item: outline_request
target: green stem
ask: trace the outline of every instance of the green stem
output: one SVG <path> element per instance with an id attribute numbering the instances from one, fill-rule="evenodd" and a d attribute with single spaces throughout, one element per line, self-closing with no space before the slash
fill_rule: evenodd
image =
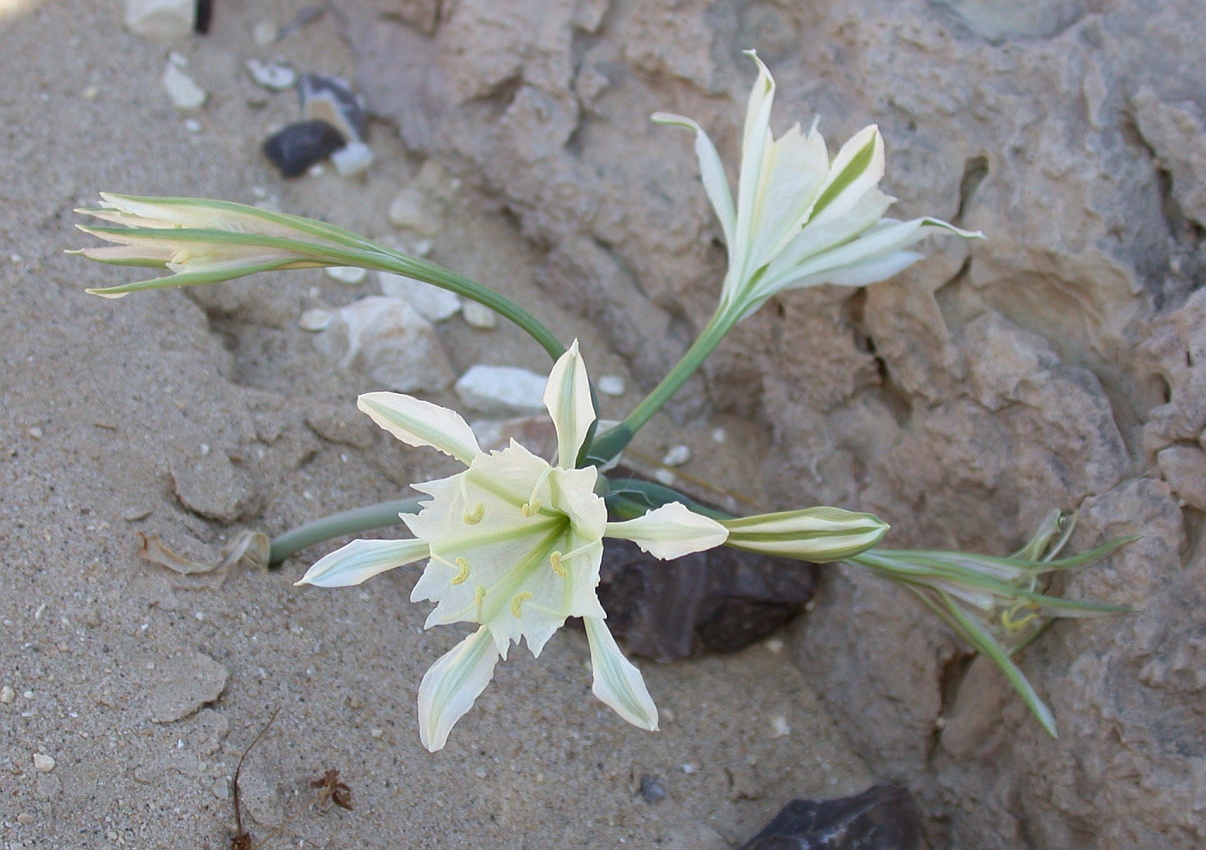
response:
<path id="1" fill-rule="evenodd" d="M 605 464 L 617 456 L 628 444 L 638 431 L 674 394 L 694 373 L 736 323 L 740 314 L 722 309 L 715 314 L 680 361 L 650 393 L 629 415 L 624 421 L 595 438 L 590 447 L 589 460 L 599 465 Z"/>
<path id="2" fill-rule="evenodd" d="M 404 275 L 451 291 L 482 304 L 508 319 L 530 335 L 555 360 L 565 352 L 565 347 L 552 332 L 530 313 L 508 298 L 468 278 L 430 262 L 415 258 L 377 246 L 376 254 L 381 260 L 373 266 L 379 269 Z"/>
<path id="3" fill-rule="evenodd" d="M 291 556 L 308 547 L 337 537 L 391 526 L 400 523 L 399 514 L 418 513 L 423 497 L 410 497 L 337 513 L 306 524 L 285 533 L 273 539 L 270 544 L 269 568 L 278 566 Z"/>

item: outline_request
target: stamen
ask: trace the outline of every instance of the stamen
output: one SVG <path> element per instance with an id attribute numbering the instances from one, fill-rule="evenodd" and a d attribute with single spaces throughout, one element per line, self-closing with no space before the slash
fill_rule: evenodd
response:
<path id="1" fill-rule="evenodd" d="M 521 617 L 521 607 L 523 602 L 533 597 L 533 593 L 525 591 L 515 595 L 512 599 L 510 605 L 510 609 L 513 616 L 517 618 Z"/>
<path id="2" fill-rule="evenodd" d="M 533 498 L 521 507 L 521 514 L 526 518 L 530 517 L 539 512 L 542 506 L 541 500 L 537 498 Z"/>
<path id="3" fill-rule="evenodd" d="M 456 558 L 455 563 L 458 569 L 457 574 L 451 579 L 450 584 L 454 585 L 458 585 L 465 582 L 469 578 L 470 568 L 465 558 Z"/>
<path id="4" fill-rule="evenodd" d="M 487 589 L 482 585 L 477 585 L 475 592 L 475 604 L 477 615 L 477 621 L 482 623 L 483 617 L 484 602 L 487 594 Z"/>
<path id="5" fill-rule="evenodd" d="M 1001 619 L 1003 626 L 1009 631 L 1013 632 L 1020 631 L 1026 627 L 1026 625 L 1039 616 L 1039 609 L 1033 605 L 1024 603 L 1016 606 L 1013 609 L 1002 612 Z M 1014 617 L 1023 610 L 1030 610 L 1029 614 L 1019 620 L 1015 620 Z"/>
<path id="6" fill-rule="evenodd" d="M 551 474 L 552 470 L 552 466 L 546 466 L 542 471 L 534 485 L 529 500 L 521 508 L 521 512 L 524 517 L 529 517 L 540 511 L 543 505 L 537 494 L 544 485 Z"/>
<path id="7" fill-rule="evenodd" d="M 558 551 L 554 551 L 549 556 L 551 568 L 555 574 L 562 578 L 567 577 L 568 572 L 563 563 L 563 554 Z"/>
<path id="8" fill-rule="evenodd" d="M 463 518 L 465 523 L 469 525 L 476 525 L 483 519 L 485 511 L 485 507 L 484 503 L 478 503 L 472 511 L 465 513 Z"/>

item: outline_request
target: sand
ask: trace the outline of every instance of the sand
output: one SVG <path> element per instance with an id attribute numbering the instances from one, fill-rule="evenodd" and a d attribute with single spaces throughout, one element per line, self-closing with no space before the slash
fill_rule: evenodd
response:
<path id="1" fill-rule="evenodd" d="M 371 128 L 377 163 L 363 183 L 327 173 L 284 183 L 257 151 L 264 135 L 297 115 L 292 93 L 267 94 L 246 77 L 245 60 L 283 55 L 297 68 L 354 76 L 355 69 L 331 14 L 266 50 L 250 36 L 258 21 L 288 22 L 305 2 L 218 2 L 212 33 L 175 46 L 210 97 L 204 109 L 185 115 L 171 104 L 160 83 L 169 50 L 124 31 L 118 4 L 0 0 L 0 128 L 0 305 L 3 401 L 0 422 L 0 848 L 228 847 L 234 819 L 229 783 L 240 755 L 276 709 L 279 715 L 241 770 L 244 823 L 266 847 L 368 848 L 725 847 L 745 841 L 790 798 L 858 793 L 871 781 L 808 686 L 773 640 L 728 657 L 662 665 L 639 661 L 665 720 L 655 735 L 628 726 L 591 697 L 586 639 L 569 628 L 554 638 L 538 661 L 518 648 L 440 754 L 429 754 L 418 743 L 414 703 L 422 671 L 465 633 L 456 627 L 422 630 L 427 608 L 407 601 L 417 573 L 403 570 L 336 592 L 292 586 L 321 548 L 269 573 L 248 568 L 191 580 L 136 558 L 140 534 L 157 535 L 181 553 L 208 558 L 244 528 L 277 533 L 322 514 L 400 496 L 408 485 L 446 470 L 434 454 L 405 449 L 359 421 L 354 396 L 376 388 L 363 374 L 341 371 L 318 355 L 296 321 L 306 307 L 343 304 L 371 289 L 333 283 L 319 270 L 292 272 L 189 293 L 165 290 L 108 302 L 82 290 L 133 279 L 131 273 L 63 254 L 90 241 L 75 230 L 72 208 L 93 203 L 98 190 L 263 201 L 379 236 L 389 233 L 388 203 L 418 169 L 383 123 Z M 433 258 L 526 300 L 564 338 L 579 337 L 593 372 L 631 375 L 588 323 L 555 312 L 531 282 L 535 252 L 494 205 L 448 180 L 449 226 L 436 238 Z M 652 457 L 679 441 L 696 447 L 689 471 L 756 498 L 764 437 L 753 423 L 716 419 L 680 427 L 657 421 L 641 449 Z M 482 361 L 546 369 L 545 356 L 516 330 L 474 330 L 456 318 L 440 328 L 457 370 Z M 318 806 L 311 782 L 333 768 L 352 789 L 353 811 Z M 656 777 L 667 797 L 651 804 L 638 791 L 642 775 Z M 633 390 L 609 403 L 613 416 L 638 400 Z M 731 435 L 723 445 L 709 441 L 718 425 Z"/>

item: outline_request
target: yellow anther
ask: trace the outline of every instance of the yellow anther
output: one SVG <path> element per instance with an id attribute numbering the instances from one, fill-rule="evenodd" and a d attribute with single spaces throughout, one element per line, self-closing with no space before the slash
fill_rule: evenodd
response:
<path id="1" fill-rule="evenodd" d="M 472 511 L 466 513 L 463 518 L 465 523 L 469 525 L 476 525 L 483 519 L 485 511 L 485 505 L 479 502 Z"/>
<path id="2" fill-rule="evenodd" d="M 465 558 L 458 558 L 454 560 L 459 572 L 451 579 L 450 584 L 454 585 L 458 585 L 464 582 L 469 578 L 470 568 Z"/>
<path id="3" fill-rule="evenodd" d="M 521 513 L 525 518 L 530 517 L 539 512 L 542 506 L 541 500 L 537 498 L 533 498 L 532 500 L 524 504 L 521 508 Z"/>
<path id="4" fill-rule="evenodd" d="M 563 563 L 563 553 L 555 551 L 549 555 L 551 568 L 556 575 L 563 578 L 567 577 L 568 573 L 566 568 Z"/>
<path id="5" fill-rule="evenodd" d="M 510 605 L 510 609 L 513 616 L 517 618 L 521 617 L 521 607 L 523 602 L 533 597 L 531 592 L 524 591 L 517 594 L 512 598 Z"/>
<path id="6" fill-rule="evenodd" d="M 483 616 L 484 603 L 487 593 L 486 588 L 482 585 L 477 585 L 475 592 L 475 604 L 478 622 L 482 622 Z"/>
<path id="7" fill-rule="evenodd" d="M 1015 632 L 1020 631 L 1026 627 L 1032 620 L 1039 616 L 1039 610 L 1033 606 L 1023 604 L 1014 607 L 1013 609 L 1002 612 L 1001 619 L 1003 625 L 1008 631 Z M 1023 610 L 1030 610 L 1029 614 L 1019 620 L 1015 620 L 1014 617 Z"/>

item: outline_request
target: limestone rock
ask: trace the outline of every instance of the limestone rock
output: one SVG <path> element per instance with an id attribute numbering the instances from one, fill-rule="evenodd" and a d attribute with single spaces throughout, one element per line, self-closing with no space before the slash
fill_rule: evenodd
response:
<path id="1" fill-rule="evenodd" d="M 502 418 L 538 414 L 545 410 L 543 398 L 547 377 L 517 367 L 476 364 L 456 381 L 455 389 L 462 402 L 471 409 L 491 417 Z"/>
<path id="2" fill-rule="evenodd" d="M 196 14 L 196 0 L 125 0 L 125 24 L 129 30 L 139 35 L 156 41 L 169 42 L 185 38 L 193 31 Z"/>
<path id="3" fill-rule="evenodd" d="M 406 276 L 378 271 L 377 278 L 379 287 L 383 295 L 404 300 L 414 308 L 424 318 L 433 323 L 447 320 L 461 310 L 461 301 L 458 295 L 450 291 Z"/>
<path id="4" fill-rule="evenodd" d="M 368 296 L 335 312 L 329 325 L 314 336 L 314 345 L 318 351 L 344 369 L 355 368 L 365 372 L 387 389 L 406 393 L 439 391 L 448 387 L 456 377 L 432 325 L 404 300 L 383 296 Z"/>

